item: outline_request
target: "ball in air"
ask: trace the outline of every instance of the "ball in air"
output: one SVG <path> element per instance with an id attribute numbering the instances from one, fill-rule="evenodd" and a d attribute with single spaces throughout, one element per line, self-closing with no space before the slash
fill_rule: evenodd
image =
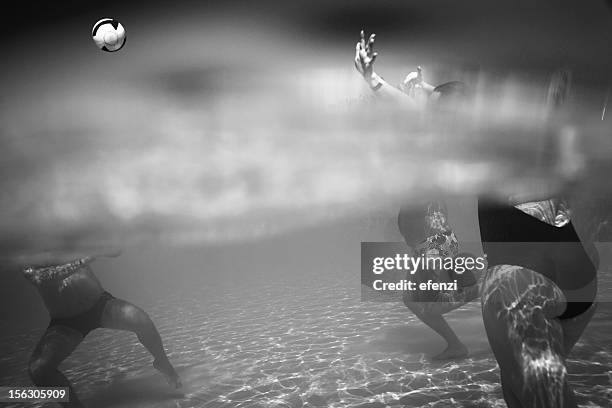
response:
<path id="1" fill-rule="evenodd" d="M 108 52 L 114 52 L 119 50 L 124 46 L 126 39 L 126 32 L 121 23 L 114 19 L 110 18 L 104 18 L 96 22 L 92 29 L 92 37 L 96 45 L 102 50 Z"/>

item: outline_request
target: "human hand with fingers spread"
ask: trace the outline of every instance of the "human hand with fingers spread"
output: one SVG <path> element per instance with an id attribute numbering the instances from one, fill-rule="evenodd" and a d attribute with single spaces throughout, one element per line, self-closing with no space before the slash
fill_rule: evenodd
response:
<path id="1" fill-rule="evenodd" d="M 366 42 L 364 30 L 361 30 L 360 35 L 360 41 L 358 41 L 356 45 L 355 62 L 355 67 L 362 76 L 367 79 L 373 74 L 373 64 L 378 54 L 373 51 L 375 39 L 375 35 L 374 33 L 370 35 Z"/>
<path id="2" fill-rule="evenodd" d="M 356 44 L 354 64 L 357 70 L 364 78 L 372 88 L 376 90 L 382 86 L 382 79 L 373 71 L 373 65 L 378 54 L 374 50 L 375 35 L 373 32 L 366 41 L 364 30 L 361 30 L 360 35 L 360 39 Z"/>
<path id="3" fill-rule="evenodd" d="M 427 96 L 432 93 L 435 87 L 431 85 L 424 81 L 423 76 L 423 71 L 421 66 L 417 66 L 417 71 L 410 72 L 404 79 L 400 87 L 402 91 L 409 95 L 414 97 L 420 92 L 424 91 Z"/>
<path id="4" fill-rule="evenodd" d="M 399 89 L 388 84 L 374 71 L 374 63 L 378 55 L 374 50 L 376 34 L 372 33 L 367 39 L 364 30 L 360 30 L 360 40 L 356 43 L 355 50 L 354 65 L 357 70 L 363 77 L 371 88 L 379 93 L 402 103 L 414 104 L 415 102 L 405 95 L 415 97 L 420 94 L 427 96 L 432 93 L 434 87 L 424 81 L 421 67 L 417 67 L 417 71 L 409 73 L 401 84 Z"/>
<path id="5" fill-rule="evenodd" d="M 410 72 L 405 78 L 402 83 L 402 87 L 403 86 L 407 88 L 413 88 L 421 86 L 423 82 L 422 67 L 418 66 L 416 71 Z"/>

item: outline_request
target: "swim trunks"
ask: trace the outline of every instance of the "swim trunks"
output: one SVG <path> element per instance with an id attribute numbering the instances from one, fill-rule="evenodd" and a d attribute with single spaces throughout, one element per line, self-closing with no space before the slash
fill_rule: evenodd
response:
<path id="1" fill-rule="evenodd" d="M 560 222 L 561 226 L 556 226 L 540 220 L 513 206 L 479 199 L 478 204 L 478 212 L 481 238 L 489 267 L 497 265 L 518 265 L 537 272 L 545 276 L 556 284 L 567 297 L 567 307 L 559 319 L 567 319 L 580 315 L 590 308 L 595 298 L 595 292 L 587 298 L 573 299 L 567 291 L 581 289 L 596 280 L 596 267 L 590 259 L 571 222 Z"/>
<path id="2" fill-rule="evenodd" d="M 80 332 L 84 337 L 93 330 L 102 327 L 101 322 L 105 306 L 109 300 L 114 299 L 114 296 L 105 291 L 100 296 L 96 303 L 88 310 L 78 315 L 65 318 L 52 318 L 48 327 L 58 326 L 63 326 L 71 328 Z"/>

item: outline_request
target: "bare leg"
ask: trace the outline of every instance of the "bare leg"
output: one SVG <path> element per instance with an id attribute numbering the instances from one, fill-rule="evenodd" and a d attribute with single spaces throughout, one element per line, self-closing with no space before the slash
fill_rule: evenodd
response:
<path id="1" fill-rule="evenodd" d="M 565 356 L 569 355 L 574 346 L 579 339 L 588 324 L 594 315 L 597 309 L 597 303 L 594 303 L 588 310 L 581 314 L 572 318 L 561 320 L 560 322 L 563 328 L 564 336 L 564 352 Z"/>
<path id="2" fill-rule="evenodd" d="M 566 351 L 565 343 L 571 343 L 571 339 L 566 340 L 564 325 L 557 317 L 564 312 L 566 306 L 565 297 L 556 284 L 537 272 L 519 266 L 499 265 L 489 269 L 483 285 L 482 304 L 484 322 L 490 344 L 500 367 L 504 397 L 510 408 L 577 408 L 573 392 L 569 384 L 565 363 Z M 583 331 L 586 325 L 579 319 Z M 570 338 L 577 339 L 575 331 Z"/>
<path id="3" fill-rule="evenodd" d="M 433 357 L 433 359 L 441 360 L 466 357 L 468 354 L 468 349 L 459 339 L 453 330 L 448 324 L 442 314 L 435 310 L 435 306 L 440 305 L 437 303 L 405 302 L 406 306 L 423 322 L 446 340 L 447 344 L 447 348 L 441 353 Z"/>
<path id="4" fill-rule="evenodd" d="M 63 402 L 59 403 L 62 407 L 79 408 L 83 406 L 68 379 L 59 371 L 58 367 L 75 349 L 83 341 L 83 336 L 78 331 L 64 326 L 52 326 L 47 329 L 37 345 L 29 363 L 29 375 L 34 385 L 41 387 L 69 387 L 70 402 Z"/>
<path id="5" fill-rule="evenodd" d="M 456 291 L 438 294 L 437 301 L 429 301 L 419 298 L 418 294 L 406 292 L 404 295 L 404 303 L 420 320 L 446 340 L 448 346 L 439 354 L 432 357 L 436 360 L 442 360 L 462 358 L 468 356 L 468 349 L 460 340 L 442 315 L 458 308 L 475 299 L 479 296 L 479 285 L 475 284 L 471 286 L 462 288 L 460 291 Z"/>
<path id="6" fill-rule="evenodd" d="M 503 396 L 508 408 L 524 408 L 518 396 L 514 392 L 514 388 L 512 380 L 513 373 L 508 370 L 500 370 L 500 376 Z"/>
<path id="7" fill-rule="evenodd" d="M 433 359 L 440 360 L 452 359 L 466 357 L 468 354 L 468 349 L 460 340 L 443 316 L 447 312 L 454 310 L 471 301 L 477 298 L 479 294 L 479 288 L 477 284 L 464 289 L 460 294 L 454 293 L 457 298 L 450 302 L 443 301 L 437 302 L 427 302 L 411 301 L 409 297 L 405 297 L 404 302 L 407 307 L 424 323 L 445 339 L 447 343 L 446 349 L 441 353 L 433 357 Z"/>
<path id="8" fill-rule="evenodd" d="M 417 294 L 404 292 L 404 304 L 424 323 L 445 339 L 447 343 L 446 350 L 432 358 L 442 360 L 466 357 L 468 353 L 468 349 L 460 340 L 442 315 L 455 309 L 478 297 L 479 289 L 478 285 L 474 285 L 454 294 L 455 299 L 434 299 L 420 298 Z M 408 208 L 402 208 L 398 215 L 398 227 L 406 243 L 410 246 L 422 240 L 424 236 L 439 234 L 448 235 L 451 230 L 447 220 L 446 207 L 443 202 L 432 201 L 427 204 L 425 211 Z M 412 280 L 425 281 L 430 278 L 425 271 L 417 271 L 416 275 L 411 277 Z M 454 252 L 455 256 L 458 248 L 455 244 Z"/>
<path id="9" fill-rule="evenodd" d="M 145 348 L 151 353 L 154 358 L 153 366 L 164 375 L 171 386 L 177 388 L 181 387 L 180 379 L 170 362 L 164 350 L 161 338 L 154 324 L 146 312 L 139 308 L 125 301 L 118 299 L 112 299 L 107 302 L 102 317 L 102 327 L 113 329 L 130 331 L 136 334 L 138 338 Z"/>

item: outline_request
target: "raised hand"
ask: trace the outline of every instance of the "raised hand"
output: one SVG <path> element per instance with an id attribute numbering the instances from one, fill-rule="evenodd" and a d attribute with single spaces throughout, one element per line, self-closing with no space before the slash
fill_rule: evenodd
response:
<path id="1" fill-rule="evenodd" d="M 373 51 L 375 39 L 375 34 L 370 35 L 366 42 L 364 31 L 361 29 L 360 37 L 360 41 L 357 41 L 355 53 L 355 66 L 359 73 L 367 80 L 371 79 L 373 72 L 373 65 L 378 53 Z"/>
<path id="2" fill-rule="evenodd" d="M 357 70 L 363 77 L 372 90 L 376 91 L 382 97 L 396 101 L 405 105 L 409 105 L 412 109 L 415 102 L 406 97 L 406 93 L 399 89 L 386 83 L 383 78 L 375 73 L 373 67 L 374 63 L 378 54 L 374 51 L 375 35 L 373 32 L 367 39 L 363 29 L 360 33 L 360 38 L 355 47 L 355 54 L 354 63 Z M 419 73 L 415 75 L 415 80 L 406 83 L 415 88 L 418 82 L 420 88 L 430 90 L 424 82 L 422 82 L 422 76 L 419 69 Z"/>
<path id="3" fill-rule="evenodd" d="M 406 93 L 411 95 L 418 89 L 423 88 L 424 83 L 422 71 L 422 67 L 418 66 L 416 71 L 411 72 L 406 76 L 401 85 L 401 89 Z"/>

